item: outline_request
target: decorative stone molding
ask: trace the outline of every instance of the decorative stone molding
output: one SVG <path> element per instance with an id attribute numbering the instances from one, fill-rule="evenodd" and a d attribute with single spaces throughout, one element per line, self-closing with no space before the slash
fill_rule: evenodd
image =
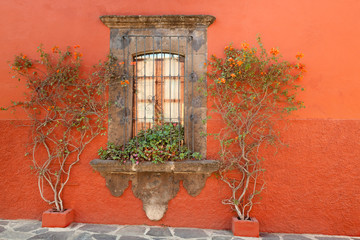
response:
<path id="1" fill-rule="evenodd" d="M 136 78 L 131 64 L 135 56 L 147 53 L 172 53 L 184 56 L 185 61 L 184 78 L 186 83 L 184 87 L 184 116 L 185 142 L 188 143 L 191 151 L 198 152 L 203 156 L 206 156 L 207 137 L 202 133 L 207 133 L 207 98 L 203 94 L 206 90 L 206 81 L 197 81 L 206 78 L 207 65 L 203 63 L 207 63 L 207 29 L 215 20 L 215 16 L 205 15 L 174 15 L 152 16 L 115 16 L 111 15 L 100 17 L 101 21 L 110 29 L 110 52 L 117 58 L 119 62 L 123 62 L 124 69 L 121 74 L 123 78 L 129 80 L 129 84 L 128 88 L 124 88 L 117 82 L 111 82 L 111 86 L 109 89 L 109 112 L 108 141 L 117 145 L 124 145 L 132 138 L 134 129 L 133 123 L 134 111 L 133 91 Z"/>
<path id="2" fill-rule="evenodd" d="M 189 195 L 194 197 L 198 195 L 204 187 L 207 179 L 211 174 L 219 169 L 219 162 L 214 160 L 189 161 L 173 162 L 167 162 L 159 164 L 154 164 L 150 162 L 144 162 L 137 165 L 129 163 L 121 164 L 117 161 L 113 160 L 106 160 L 94 159 L 90 163 L 94 170 L 99 171 L 102 176 L 106 179 L 106 185 L 113 196 L 118 197 L 122 195 L 124 191 L 128 186 L 130 181 L 132 181 L 132 190 L 135 196 L 143 201 L 143 208 L 148 218 L 154 221 L 160 220 L 164 215 L 167 209 L 168 202 L 175 197 L 179 189 L 179 183 L 183 180 L 183 185 Z"/>
<path id="3" fill-rule="evenodd" d="M 215 17 L 208 15 L 157 15 L 149 16 L 135 15 L 127 16 L 109 15 L 101 16 L 100 19 L 107 27 L 111 28 L 186 28 L 207 27 L 215 21 Z"/>

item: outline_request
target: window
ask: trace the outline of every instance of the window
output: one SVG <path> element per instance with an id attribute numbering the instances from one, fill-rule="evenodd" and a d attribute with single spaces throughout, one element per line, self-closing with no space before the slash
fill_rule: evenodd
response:
<path id="1" fill-rule="evenodd" d="M 206 132 L 206 125 L 202 120 L 206 119 L 207 103 L 206 97 L 200 94 L 206 87 L 206 81 L 197 81 L 201 79 L 205 80 L 207 52 L 207 27 L 216 19 L 212 16 L 204 15 L 169 15 L 167 16 L 104 16 L 99 18 L 110 30 L 110 50 L 123 64 L 121 74 L 121 78 L 129 81 L 129 87 L 123 87 L 117 82 L 110 83 L 109 98 L 112 103 L 109 112 L 109 118 L 108 141 L 120 145 L 125 144 L 141 129 L 149 128 L 155 124 L 170 122 L 178 123 L 184 125 L 185 139 L 185 144 L 193 151 L 199 152 L 206 157 L 206 137 L 201 133 Z"/>
<path id="2" fill-rule="evenodd" d="M 152 54 L 149 54 L 137 56 L 134 59 L 135 66 L 134 71 L 135 78 L 133 92 L 133 118 L 132 116 L 133 126 L 132 135 L 134 136 L 141 130 L 151 128 L 154 124 L 177 123 L 184 124 L 184 82 L 185 78 L 184 73 L 184 57 L 177 54 L 163 53 L 156 53 Z"/>

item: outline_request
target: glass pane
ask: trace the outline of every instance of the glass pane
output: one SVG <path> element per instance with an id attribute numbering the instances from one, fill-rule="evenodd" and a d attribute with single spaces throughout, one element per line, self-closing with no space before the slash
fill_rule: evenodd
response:
<path id="1" fill-rule="evenodd" d="M 147 76 L 147 77 L 155 75 L 155 67 L 154 63 L 155 63 L 153 59 L 149 57 L 137 61 L 137 75 L 138 77 L 142 77 Z"/>
<path id="2" fill-rule="evenodd" d="M 150 102 L 155 94 L 154 78 L 146 78 L 145 80 L 143 79 L 137 79 L 137 98 L 140 100 L 150 100 Z"/>
<path id="3" fill-rule="evenodd" d="M 169 103 L 171 102 L 165 102 L 164 105 L 164 117 L 165 122 L 179 122 L 179 117 L 181 118 L 181 116 L 179 116 L 179 104 L 178 102 L 173 103 L 175 102 Z"/>
<path id="4" fill-rule="evenodd" d="M 153 103 L 143 103 L 141 102 L 137 104 L 137 121 L 140 122 L 145 122 L 145 118 L 146 120 L 146 122 L 153 122 L 153 119 L 154 107 Z"/>
<path id="5" fill-rule="evenodd" d="M 165 99 L 179 99 L 179 94 L 181 94 L 179 87 L 180 87 L 180 80 L 178 79 L 165 79 L 164 82 L 165 83 L 164 86 L 165 86 L 163 90 L 164 92 Z"/>
<path id="6" fill-rule="evenodd" d="M 165 58 L 163 62 L 163 75 L 166 76 L 178 76 L 179 71 L 179 63 L 178 58 L 173 57 L 171 58 Z"/>

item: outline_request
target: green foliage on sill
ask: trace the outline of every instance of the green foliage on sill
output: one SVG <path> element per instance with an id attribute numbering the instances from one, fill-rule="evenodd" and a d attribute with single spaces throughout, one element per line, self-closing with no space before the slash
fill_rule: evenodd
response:
<path id="1" fill-rule="evenodd" d="M 142 130 L 132 139 L 125 145 L 118 146 L 112 143 L 108 143 L 106 149 L 100 148 L 98 152 L 100 159 L 109 159 L 118 160 L 122 163 L 130 162 L 137 164 L 140 162 L 149 161 L 155 163 L 161 163 L 167 161 L 177 161 L 191 159 L 200 160 L 202 157 L 200 153 L 196 152 L 191 152 L 184 143 L 184 127 L 175 123 L 168 123 L 161 125 L 157 125 L 152 128 L 146 130 Z"/>

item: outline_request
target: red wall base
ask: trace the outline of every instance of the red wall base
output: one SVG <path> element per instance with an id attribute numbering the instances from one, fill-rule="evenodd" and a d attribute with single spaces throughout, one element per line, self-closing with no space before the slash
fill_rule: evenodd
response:
<path id="1" fill-rule="evenodd" d="M 283 134 L 283 141 L 290 146 L 280 148 L 277 156 L 269 153 L 264 164 L 267 186 L 261 197 L 261 203 L 255 206 L 251 216 L 258 218 L 261 232 L 273 232 L 312 233 L 359 236 L 360 216 L 360 195 L 356 194 L 360 185 L 359 171 L 357 167 L 360 153 L 359 131 L 360 121 L 338 120 L 291 120 Z M 75 222 L 80 222 L 109 224 L 150 225 L 223 229 L 231 229 L 231 218 L 235 215 L 229 207 L 221 204 L 221 200 L 230 193 L 227 186 L 220 182 L 214 175 L 208 179 L 205 187 L 197 197 L 190 197 L 182 187 L 176 197 L 169 202 L 168 209 L 162 220 L 154 222 L 147 219 L 142 208 L 142 202 L 133 195 L 130 186 L 121 197 L 113 197 L 106 187 L 104 178 L 98 173 L 93 171 L 88 162 L 97 157 L 96 150 L 107 142 L 105 137 L 90 146 L 89 150 L 84 154 L 80 163 L 73 168 L 69 184 L 63 192 L 65 207 L 76 210 Z M 0 121 L 0 153 L 3 159 L 0 163 L 0 189 L 4 194 L 0 194 L 0 218 L 11 219 L 40 219 L 42 213 L 50 207 L 41 200 L 38 192 L 36 175 L 31 174 L 30 160 L 24 157 L 24 147 L 27 137 L 26 132 L 7 121 Z M 216 159 L 216 142 L 209 139 L 208 144 L 209 159 Z M 212 123 L 208 131 L 214 131 L 216 124 Z"/>

